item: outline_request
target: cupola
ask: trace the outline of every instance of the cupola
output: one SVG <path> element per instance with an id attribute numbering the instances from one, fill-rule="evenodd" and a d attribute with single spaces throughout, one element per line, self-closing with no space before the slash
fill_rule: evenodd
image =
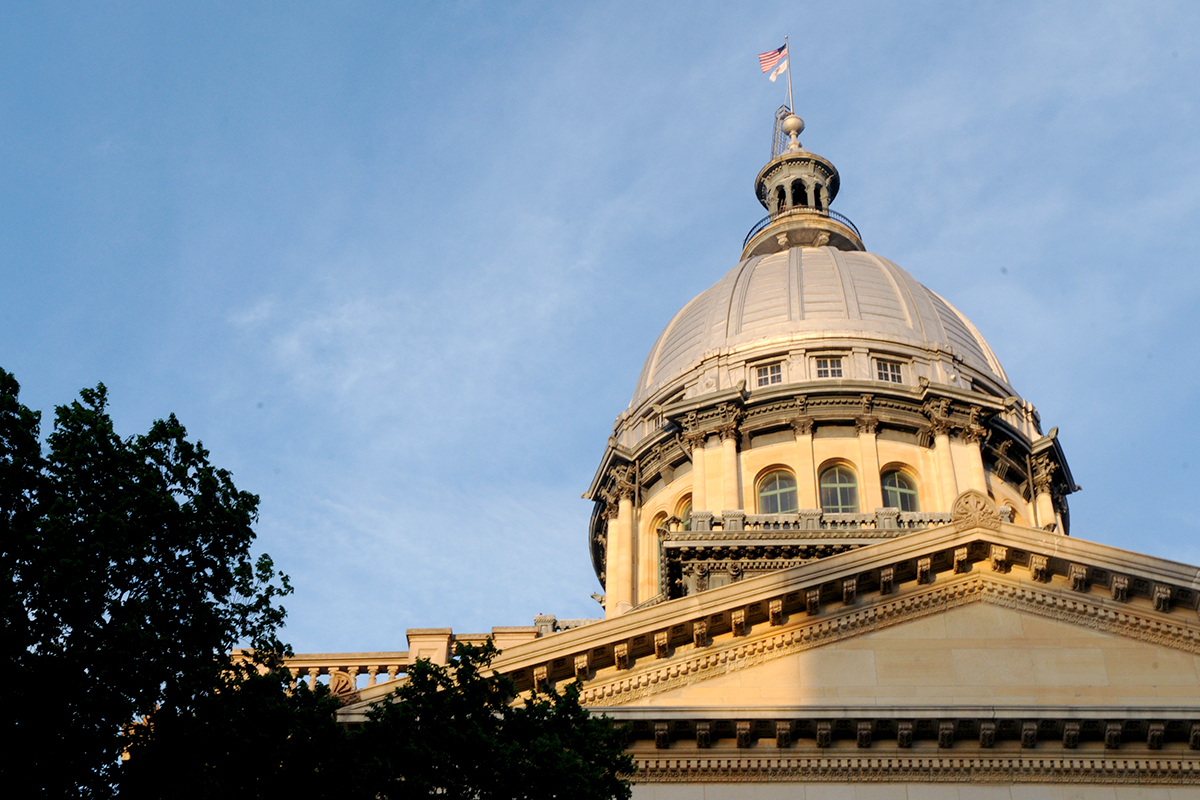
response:
<path id="1" fill-rule="evenodd" d="M 779 252 L 794 246 L 831 247 L 846 251 L 861 251 L 865 249 L 858 230 L 847 217 L 829 209 L 839 190 L 839 176 L 837 170 L 829 160 L 802 147 L 799 137 L 805 126 L 801 118 L 784 105 L 777 111 L 772 158 L 758 174 L 755 184 L 756 196 L 769 214 L 753 227 L 744 241 L 742 258 Z"/>

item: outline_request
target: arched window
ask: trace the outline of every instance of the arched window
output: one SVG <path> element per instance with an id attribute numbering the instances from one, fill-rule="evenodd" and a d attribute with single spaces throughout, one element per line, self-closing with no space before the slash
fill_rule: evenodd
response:
<path id="1" fill-rule="evenodd" d="M 822 192 L 823 186 L 819 183 L 815 183 L 813 190 L 813 206 L 817 211 L 825 210 L 822 201 Z"/>
<path id="2" fill-rule="evenodd" d="M 796 180 L 791 183 L 792 206 L 809 206 L 807 189 L 802 180 Z"/>
<path id="3" fill-rule="evenodd" d="M 903 512 L 915 512 L 919 511 L 918 495 L 914 481 L 907 475 L 899 470 L 891 470 L 883 473 L 882 478 L 883 498 L 885 507 L 897 508 Z"/>
<path id="4" fill-rule="evenodd" d="M 780 186 L 777 188 L 776 199 L 776 208 L 777 212 L 782 212 L 786 207 L 786 190 L 784 186 Z"/>
<path id="5" fill-rule="evenodd" d="M 850 468 L 842 465 L 837 465 L 825 470 L 821 474 L 819 483 L 820 489 L 820 498 L 822 510 L 828 513 L 858 513 L 859 507 L 856 476 Z"/>
<path id="6" fill-rule="evenodd" d="M 692 529 L 691 519 L 692 507 L 692 500 L 689 496 L 680 506 L 677 515 L 681 521 L 681 530 L 688 531 Z"/>
<path id="7" fill-rule="evenodd" d="M 771 514 L 794 513 L 798 512 L 797 485 L 794 475 L 786 470 L 776 470 L 768 474 L 759 482 L 758 495 L 758 512 L 764 514 Z"/>

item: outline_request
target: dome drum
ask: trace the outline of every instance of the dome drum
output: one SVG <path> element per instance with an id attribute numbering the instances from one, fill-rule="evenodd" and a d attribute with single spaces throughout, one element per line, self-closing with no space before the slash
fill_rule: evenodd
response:
<path id="1" fill-rule="evenodd" d="M 1032 442 L 1008 421 L 1014 411 L 1012 401 L 965 392 L 945 393 L 935 386 L 917 392 L 889 390 L 867 382 L 845 382 L 838 386 L 810 383 L 764 392 L 722 393 L 721 403 L 710 397 L 679 401 L 660 409 L 663 425 L 631 450 L 610 442 L 603 468 L 588 496 L 597 500 L 592 529 L 593 560 L 599 574 L 606 572 L 607 522 L 617 520 L 622 481 L 634 480 L 625 490 L 646 526 L 634 535 L 647 565 L 632 571 L 645 573 L 630 606 L 671 598 L 947 522 L 950 502 L 965 487 L 993 496 L 1007 519 L 1038 520 L 1042 525 L 1065 532 L 1070 522 L 1062 498 L 1074 488 L 1054 432 Z M 846 463 L 857 476 L 864 496 L 861 509 L 850 514 L 824 511 L 814 491 L 800 492 L 804 500 L 788 513 L 765 513 L 754 501 L 756 477 L 764 464 L 782 465 L 811 485 L 825 463 Z M 920 511 L 886 506 L 878 486 L 869 487 L 872 477 L 902 468 L 914 477 L 924 474 Z M 696 481 L 715 478 L 723 482 L 721 459 L 736 450 L 737 491 L 701 500 Z M 796 451 L 813 452 L 806 479 Z M 685 495 L 692 510 L 685 519 L 673 515 Z M 947 487 L 939 461 L 955 460 Z"/>

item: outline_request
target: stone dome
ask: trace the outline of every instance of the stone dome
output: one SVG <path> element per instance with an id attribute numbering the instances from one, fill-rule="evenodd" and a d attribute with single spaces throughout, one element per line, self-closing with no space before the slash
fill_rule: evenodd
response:
<path id="1" fill-rule="evenodd" d="M 917 352 L 949 362 L 957 367 L 952 380 L 980 382 L 989 393 L 1014 394 L 1003 368 L 984 338 L 964 315 L 893 262 L 876 254 L 825 247 L 791 247 L 781 252 L 744 258 L 717 283 L 685 305 L 672 319 L 653 346 L 641 372 L 631 403 L 631 411 L 649 400 L 663 400 L 676 395 L 679 387 L 693 384 L 706 363 L 721 356 L 727 362 L 744 361 L 789 347 L 821 347 L 828 343 L 857 344 Z M 689 396 L 730 387 L 700 386 L 688 392 Z"/>

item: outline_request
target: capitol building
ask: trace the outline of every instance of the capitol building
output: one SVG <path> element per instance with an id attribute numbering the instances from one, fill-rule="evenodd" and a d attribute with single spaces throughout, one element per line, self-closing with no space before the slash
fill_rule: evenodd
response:
<path id="1" fill-rule="evenodd" d="M 603 619 L 568 620 L 538 615 L 532 625 L 467 635 L 447 629 L 410 629 L 404 652 L 298 655 L 288 663 L 297 680 L 328 679 L 350 723 L 387 695 L 417 657 L 446 663 L 456 642 L 493 639 L 502 652 L 493 665 L 525 691 L 580 680 L 582 704 L 628 726 L 637 798 L 824 798 L 1017 800 L 1021 798 L 1200 799 L 1200 568 L 1087 541 L 1088 531 L 1071 529 L 1068 498 L 1077 488 L 1055 428 L 1012 384 L 982 333 L 951 303 L 884 256 L 869 253 L 855 224 L 832 208 L 841 186 L 835 165 L 801 145 L 804 123 L 785 106 L 775 116 L 772 156 L 755 177 L 754 190 L 767 215 L 747 234 L 736 265 L 674 314 L 649 350 L 628 407 L 619 414 L 585 498 L 594 505 L 586 542 L 600 587 Z"/>

